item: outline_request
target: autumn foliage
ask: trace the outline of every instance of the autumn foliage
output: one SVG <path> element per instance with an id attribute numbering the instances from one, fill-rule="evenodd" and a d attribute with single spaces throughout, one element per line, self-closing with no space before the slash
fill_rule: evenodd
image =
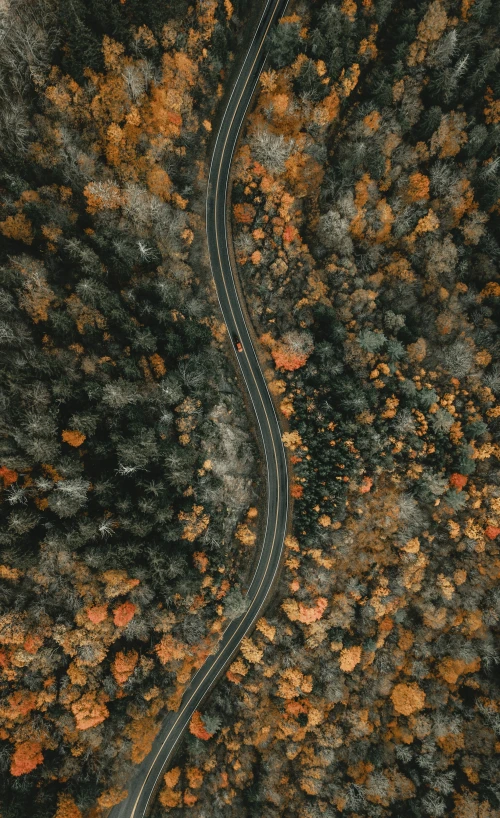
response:
<path id="1" fill-rule="evenodd" d="M 18 478 L 17 472 L 6 467 L 5 465 L 0 468 L 0 476 L 3 481 L 3 485 L 7 487 L 8 486 L 16 482 Z"/>
<path id="2" fill-rule="evenodd" d="M 166 712 L 177 710 L 190 679 L 216 645 L 225 622 L 224 600 L 246 558 L 234 535 L 252 501 L 256 458 L 241 396 L 225 352 L 227 338 L 202 252 L 205 228 L 199 205 L 207 174 L 207 149 L 230 55 L 244 32 L 245 12 L 219 0 L 184 5 L 153 0 L 149 3 L 18 0 L 1 5 L 0 62 L 2 66 L 0 231 L 2 327 L 2 419 L 0 585 L 0 755 L 5 763 L 0 778 L 0 811 L 4 817 L 101 818 L 125 797 L 129 771 L 148 755 Z M 180 804 L 195 805 L 197 778 L 180 795 Z M 218 387 L 222 377 L 231 385 L 223 400 Z"/>
<path id="3" fill-rule="evenodd" d="M 63 441 L 67 443 L 71 446 L 76 448 L 82 445 L 86 438 L 86 435 L 76 430 L 64 430 L 62 433 L 62 437 Z"/>
<path id="4" fill-rule="evenodd" d="M 391 694 L 391 698 L 396 712 L 406 716 L 408 716 L 414 712 L 422 709 L 425 705 L 425 693 L 415 683 L 409 684 L 399 684 L 395 686 Z"/>
<path id="5" fill-rule="evenodd" d="M 42 746 L 37 742 L 33 741 L 25 741 L 17 745 L 13 754 L 10 767 L 10 773 L 14 776 L 20 776 L 29 773 L 43 762 Z"/>
<path id="6" fill-rule="evenodd" d="M 205 741 L 211 738 L 211 734 L 206 730 L 201 713 L 199 711 L 195 711 L 195 712 L 191 718 L 189 725 L 189 732 L 197 738 Z"/>
<path id="7" fill-rule="evenodd" d="M 259 629 L 245 639 L 224 680 L 215 709 L 235 700 L 238 719 L 228 719 L 227 732 L 203 747 L 195 762 L 207 772 L 193 815 L 210 811 L 213 797 L 225 794 L 228 815 L 244 814 L 250 801 L 266 816 L 366 815 L 495 816 L 499 805 L 487 782 L 500 783 L 496 766 L 497 656 L 500 505 L 498 484 L 500 392 L 497 361 L 499 281 L 496 258 L 499 239 L 499 189 L 491 180 L 498 165 L 499 75 L 496 58 L 499 8 L 481 0 L 426 0 L 422 3 L 346 2 L 291 5 L 270 39 L 270 57 L 235 158 L 232 200 L 234 251 L 241 281 L 266 362 L 266 378 L 285 425 L 282 437 L 292 467 L 293 535 L 286 538 L 281 599 L 267 618 L 272 636 Z"/>
<path id="8" fill-rule="evenodd" d="M 138 659 L 138 655 L 136 651 L 130 651 L 127 653 L 121 651 L 116 654 L 112 667 L 112 672 L 115 679 L 119 685 L 123 685 L 128 679 L 133 672 L 137 664 Z"/>
<path id="9" fill-rule="evenodd" d="M 82 818 L 82 813 L 71 796 L 72 795 L 61 794 L 58 798 L 58 803 L 57 810 L 53 818 Z"/>
<path id="10" fill-rule="evenodd" d="M 113 614 L 113 620 L 115 625 L 119 627 L 123 627 L 127 625 L 133 618 L 136 611 L 136 607 L 133 603 L 129 602 L 125 602 L 116 608 L 115 607 Z"/>

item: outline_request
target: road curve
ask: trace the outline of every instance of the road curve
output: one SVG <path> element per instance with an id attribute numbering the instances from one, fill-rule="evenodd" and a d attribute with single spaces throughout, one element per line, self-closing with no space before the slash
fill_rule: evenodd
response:
<path id="1" fill-rule="evenodd" d="M 229 256 L 226 206 L 232 158 L 244 118 L 266 58 L 265 39 L 271 28 L 284 12 L 288 0 L 267 0 L 265 7 L 227 105 L 214 146 L 208 184 L 206 222 L 210 262 L 224 319 L 231 337 L 238 336 L 243 349 L 237 356 L 260 430 L 266 460 L 268 500 L 266 528 L 256 571 L 247 593 L 248 607 L 245 613 L 226 628 L 215 653 L 208 658 L 190 682 L 178 711 L 167 716 L 148 756 L 136 768 L 128 787 L 128 797 L 110 811 L 110 818 L 144 818 L 151 808 L 163 774 L 192 715 L 227 666 L 238 649 L 242 638 L 249 632 L 261 614 L 280 566 L 288 514 L 288 475 L 280 428 L 272 401 L 249 334 L 235 284 Z"/>

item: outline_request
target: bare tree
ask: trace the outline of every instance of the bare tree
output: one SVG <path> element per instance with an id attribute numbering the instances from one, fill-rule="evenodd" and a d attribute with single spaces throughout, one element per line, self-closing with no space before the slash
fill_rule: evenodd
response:
<path id="1" fill-rule="evenodd" d="M 252 150 L 257 160 L 264 165 L 266 169 L 274 173 L 282 173 L 285 168 L 285 162 L 291 154 L 295 144 L 293 139 L 286 139 L 282 134 L 277 135 L 267 130 L 259 129 L 252 139 Z"/>
<path id="2" fill-rule="evenodd" d="M 30 130 L 29 121 L 28 98 L 30 84 L 35 81 L 39 83 L 49 68 L 51 55 L 58 41 L 58 35 L 52 3 L 48 0 L 14 0 L 9 5 L 7 11 L 0 14 L 0 150 L 21 152 L 25 150 Z"/>

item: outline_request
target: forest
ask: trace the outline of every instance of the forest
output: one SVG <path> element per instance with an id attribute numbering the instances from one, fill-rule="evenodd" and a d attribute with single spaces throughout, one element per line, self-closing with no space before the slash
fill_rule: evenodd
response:
<path id="1" fill-rule="evenodd" d="M 272 603 L 206 705 L 206 718 L 219 717 L 220 732 L 207 738 L 193 726 L 175 766 L 166 776 L 154 815 L 258 818 L 416 817 L 496 818 L 500 815 L 498 666 L 500 491 L 499 247 L 500 157 L 500 5 L 489 0 L 355 0 L 299 2 L 292 3 L 271 38 L 270 54 L 235 160 L 231 205 L 235 256 L 254 327 L 266 357 L 268 384 L 279 406 L 293 474 L 294 515 L 281 582 Z"/>
<path id="2" fill-rule="evenodd" d="M 281 578 L 265 612 L 201 710 L 194 713 L 180 750 L 164 776 L 151 818 L 500 818 L 498 645 L 500 610 L 500 221 L 500 5 L 493 0 L 292 0 L 270 37 L 268 55 L 234 160 L 230 206 L 235 263 L 289 456 L 293 513 Z M 252 423 L 216 301 L 205 246 L 204 201 L 211 142 L 237 60 L 247 47 L 252 9 L 236 0 L 3 0 L 0 4 L 0 338 L 1 342 L 0 533 L 0 818 L 102 818 L 124 798 L 134 765 L 147 755 L 164 713 L 177 709 L 186 684 L 244 605 L 242 593 L 262 531 L 265 488 Z"/>
<path id="3" fill-rule="evenodd" d="M 224 624 L 242 609 L 240 583 L 248 567 L 249 547 L 256 537 L 261 489 L 255 483 L 258 455 L 213 290 L 206 252 L 203 211 L 210 135 L 225 76 L 244 27 L 236 5 L 211 0 L 191 6 L 183 2 L 14 0 L 0 6 L 0 303 L 1 375 L 0 496 L 2 521 L 0 539 L 0 809 L 1 818 L 75 818 L 104 815 L 122 799 L 134 765 L 148 753 L 164 713 L 177 708 L 186 683 L 216 643 Z"/>

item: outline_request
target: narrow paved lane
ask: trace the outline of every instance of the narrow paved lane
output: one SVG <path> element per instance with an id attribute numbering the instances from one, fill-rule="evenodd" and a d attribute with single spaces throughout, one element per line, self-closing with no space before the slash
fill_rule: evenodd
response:
<path id="1" fill-rule="evenodd" d="M 229 256 L 226 205 L 232 158 L 244 118 L 266 57 L 265 39 L 271 28 L 283 13 L 288 0 L 268 0 L 227 105 L 214 148 L 209 178 L 206 217 L 206 226 L 211 266 L 224 319 L 231 337 L 238 336 L 242 349 L 237 356 L 259 426 L 266 459 L 268 502 L 266 528 L 257 567 L 247 594 L 249 605 L 245 613 L 227 627 L 215 653 L 209 657 L 190 682 L 178 711 L 167 717 L 150 753 L 137 768 L 128 788 L 128 797 L 111 810 L 110 818 L 143 818 L 147 815 L 176 746 L 192 715 L 237 652 L 241 640 L 258 619 L 271 590 L 280 565 L 288 513 L 288 477 L 286 460 L 275 410 L 246 325 L 234 280 Z"/>

